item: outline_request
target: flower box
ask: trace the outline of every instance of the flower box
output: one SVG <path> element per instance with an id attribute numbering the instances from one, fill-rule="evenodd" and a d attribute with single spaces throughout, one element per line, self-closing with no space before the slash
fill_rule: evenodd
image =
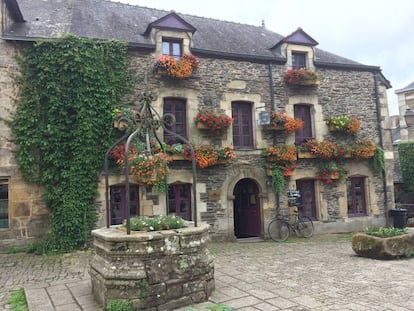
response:
<path id="1" fill-rule="evenodd" d="M 202 122 L 198 122 L 196 125 L 197 129 L 206 130 L 210 129 L 209 128 L 206 124 Z"/>
<path id="2" fill-rule="evenodd" d="M 223 164 L 227 164 L 231 162 L 231 159 L 219 159 L 221 160 L 217 160 L 216 164 L 218 165 Z"/>
<path id="3" fill-rule="evenodd" d="M 156 60 L 153 68 L 153 72 L 161 76 L 167 76 L 176 79 L 185 79 L 190 77 L 195 69 L 198 67 L 198 60 L 194 55 L 184 54 L 180 59 L 176 60 L 173 56 L 167 55 L 163 55 L 159 56 Z"/>
<path id="4" fill-rule="evenodd" d="M 278 127 L 274 127 L 270 125 L 266 125 L 262 128 L 268 131 L 283 131 L 286 129 L 281 125 L 276 126 Z"/>
<path id="5" fill-rule="evenodd" d="M 317 155 L 313 153 L 309 152 L 307 152 L 299 151 L 297 155 L 298 158 L 301 159 L 317 158 Z"/>
<path id="6" fill-rule="evenodd" d="M 314 70 L 306 68 L 303 68 L 299 69 L 294 69 L 287 71 L 285 75 L 284 76 L 284 81 L 287 85 L 298 86 L 316 86 L 320 84 L 320 78 L 319 76 Z"/>
<path id="7" fill-rule="evenodd" d="M 186 160 L 185 156 L 183 155 L 185 154 L 174 154 L 170 155 L 170 156 L 173 161 L 177 161 Z"/>

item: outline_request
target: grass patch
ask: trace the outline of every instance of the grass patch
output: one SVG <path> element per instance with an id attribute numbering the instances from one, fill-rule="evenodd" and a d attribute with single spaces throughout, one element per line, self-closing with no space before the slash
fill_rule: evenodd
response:
<path id="1" fill-rule="evenodd" d="M 12 308 L 13 311 L 29 311 L 27 304 L 26 298 L 24 293 L 24 289 L 22 288 L 12 292 L 9 300 L 9 304 L 11 304 Z"/>

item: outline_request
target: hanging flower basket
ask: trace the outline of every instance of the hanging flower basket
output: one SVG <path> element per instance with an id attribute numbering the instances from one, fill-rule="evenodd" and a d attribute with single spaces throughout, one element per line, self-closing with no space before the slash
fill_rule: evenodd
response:
<path id="1" fill-rule="evenodd" d="M 326 122 L 327 126 L 328 126 L 330 131 L 333 132 L 338 132 L 350 134 L 355 134 L 359 131 L 360 127 L 360 121 L 356 118 L 354 116 L 346 115 L 341 115 L 339 116 L 334 116 L 329 118 Z"/>
<path id="2" fill-rule="evenodd" d="M 281 131 L 285 131 L 289 133 L 292 133 L 298 130 L 303 128 L 303 124 L 304 124 L 303 120 L 297 119 L 295 119 L 289 116 L 285 113 L 284 112 L 280 113 L 274 112 L 272 111 L 270 114 L 270 124 L 265 126 L 264 129 L 269 130 Z"/>
<path id="3" fill-rule="evenodd" d="M 233 118 L 228 116 L 225 114 L 220 114 L 212 112 L 199 112 L 196 117 L 195 121 L 197 128 L 202 129 L 207 129 L 211 131 L 214 135 L 219 136 L 223 134 L 233 123 Z"/>
<path id="4" fill-rule="evenodd" d="M 323 162 L 319 164 L 319 170 L 316 175 L 316 179 L 322 180 L 323 182 L 327 184 L 331 184 L 335 181 L 338 181 L 343 179 L 347 173 L 347 172 L 344 168 L 333 161 L 329 161 L 327 162 Z"/>
<path id="5" fill-rule="evenodd" d="M 310 86 L 316 86 L 320 84 L 320 77 L 314 70 L 306 68 L 302 68 L 300 69 L 294 69 L 287 71 L 285 75 L 284 76 L 284 82 L 289 85 Z"/>
<path id="6" fill-rule="evenodd" d="M 167 55 L 163 55 L 159 56 L 156 60 L 153 68 L 153 72 L 161 76 L 166 76 L 177 79 L 182 79 L 189 78 L 192 74 L 194 70 L 198 67 L 198 60 L 194 55 L 184 54 L 181 58 L 177 60 L 173 56 Z"/>
<path id="7" fill-rule="evenodd" d="M 296 147 L 292 145 L 283 145 L 281 146 L 271 146 L 263 150 L 262 155 L 266 160 L 266 164 L 264 166 L 266 170 L 266 174 L 269 176 L 273 176 L 273 170 L 278 169 L 282 171 L 284 177 L 290 176 L 296 168 L 296 162 L 297 158 Z"/>

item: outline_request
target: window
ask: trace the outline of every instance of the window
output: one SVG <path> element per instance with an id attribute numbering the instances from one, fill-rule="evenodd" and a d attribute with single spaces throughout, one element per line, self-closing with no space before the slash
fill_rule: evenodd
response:
<path id="1" fill-rule="evenodd" d="M 181 217 L 186 220 L 192 220 L 191 205 L 191 184 L 177 184 L 175 185 L 168 185 L 168 199 L 169 207 L 168 214 L 174 214 Z"/>
<path id="2" fill-rule="evenodd" d="M 126 189 L 124 185 L 119 186 L 110 186 L 110 205 L 111 221 L 111 225 L 117 224 L 121 224 L 124 219 L 126 219 Z M 138 191 L 139 189 L 137 185 L 130 185 L 130 215 L 131 217 L 139 215 L 139 200 Z"/>
<path id="3" fill-rule="evenodd" d="M 9 226 L 9 204 L 8 197 L 9 199 L 8 181 L 7 179 L 0 179 L 0 228 L 8 228 Z"/>
<path id="4" fill-rule="evenodd" d="M 186 113 L 186 102 L 184 99 L 170 98 L 164 98 L 163 112 L 164 114 L 169 113 L 175 116 L 176 123 L 171 126 L 166 126 L 167 129 L 177 134 L 187 138 L 187 133 L 186 122 L 187 118 Z M 164 140 L 167 144 L 182 143 L 180 139 L 171 134 L 170 134 L 165 131 L 164 134 Z"/>
<path id="5" fill-rule="evenodd" d="M 248 102 L 232 102 L 232 116 L 234 120 L 233 125 L 233 144 L 236 149 L 253 149 L 252 111 L 252 104 Z"/>
<path id="6" fill-rule="evenodd" d="M 304 142 L 309 139 L 313 138 L 312 127 L 311 110 L 311 106 L 307 105 L 299 104 L 294 106 L 294 118 L 300 119 L 304 121 L 304 125 L 302 129 L 296 131 L 295 138 L 295 142 L 298 146 Z"/>
<path id="7" fill-rule="evenodd" d="M 365 185 L 365 177 L 352 177 L 347 179 L 347 194 L 348 212 L 348 216 L 362 216 L 367 215 L 366 208 Z"/>
<path id="8" fill-rule="evenodd" d="M 306 68 L 306 53 L 294 52 L 292 52 L 292 68 L 295 69 Z"/>
<path id="9" fill-rule="evenodd" d="M 177 40 L 163 38 L 162 45 L 162 54 L 164 55 L 168 55 L 172 56 L 177 59 L 181 57 L 182 53 L 182 42 Z"/>
<path id="10" fill-rule="evenodd" d="M 296 186 L 299 191 L 300 191 L 301 195 L 301 210 L 302 214 L 311 218 L 314 220 L 318 219 L 317 218 L 316 210 L 315 193 L 315 188 L 314 184 L 315 184 L 314 180 L 308 179 L 304 180 L 297 180 L 296 182 Z"/>

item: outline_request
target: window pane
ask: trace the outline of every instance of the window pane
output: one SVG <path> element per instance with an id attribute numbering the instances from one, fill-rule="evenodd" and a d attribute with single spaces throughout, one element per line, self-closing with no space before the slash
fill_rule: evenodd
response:
<path id="1" fill-rule="evenodd" d="M 306 68 L 306 54 L 304 53 L 292 53 L 292 67 L 295 69 Z"/>
<path id="2" fill-rule="evenodd" d="M 179 43 L 172 43 L 172 54 L 174 57 L 178 57 L 178 59 L 181 55 L 181 44 Z"/>
<path id="3" fill-rule="evenodd" d="M 253 148 L 252 123 L 252 112 L 251 114 L 252 104 L 245 102 L 232 102 L 232 116 L 234 120 L 232 128 L 233 130 L 233 144 L 237 149 L 246 148 Z"/>
<path id="4" fill-rule="evenodd" d="M 304 121 L 304 125 L 303 128 L 295 132 L 295 141 L 298 145 L 309 139 L 313 138 L 312 127 L 311 110 L 311 106 L 307 105 L 295 105 L 294 108 L 294 118 L 300 119 Z"/>
<path id="5" fill-rule="evenodd" d="M 191 194 L 190 196 L 191 185 L 187 184 L 183 184 L 181 185 L 170 185 L 168 188 L 169 210 L 169 214 L 174 214 L 183 218 L 183 219 L 190 220 L 192 219 L 191 212 Z"/>
<path id="6" fill-rule="evenodd" d="M 8 184 L 2 181 L 0 181 L 0 192 L 0 228 L 8 228 L 9 226 L 9 216 L 8 195 Z"/>
<path id="7" fill-rule="evenodd" d="M 169 113 L 175 116 L 176 120 L 175 124 L 171 126 L 167 126 L 167 130 L 168 129 L 175 133 L 187 138 L 186 123 L 186 101 L 182 99 L 170 98 L 164 98 L 163 114 Z M 164 135 L 164 141 L 168 144 L 180 143 L 181 141 L 176 137 L 172 135 L 165 132 Z"/>
<path id="8" fill-rule="evenodd" d="M 169 42 L 162 42 L 162 54 L 166 55 L 170 55 L 170 46 Z"/>

